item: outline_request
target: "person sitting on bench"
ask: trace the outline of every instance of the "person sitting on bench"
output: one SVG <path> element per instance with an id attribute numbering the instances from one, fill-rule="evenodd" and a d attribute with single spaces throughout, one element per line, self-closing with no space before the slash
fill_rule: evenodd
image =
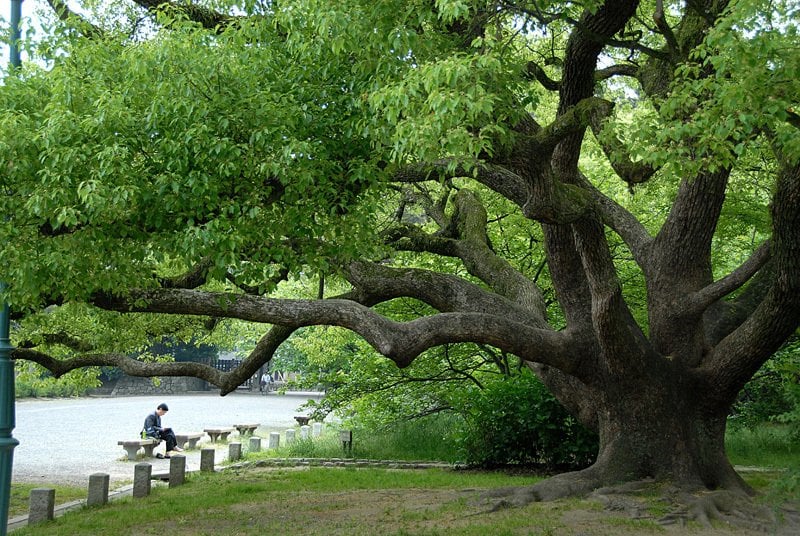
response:
<path id="1" fill-rule="evenodd" d="M 164 440 L 166 443 L 166 454 L 164 457 L 169 458 L 171 452 L 181 452 L 184 450 L 177 446 L 176 436 L 171 428 L 161 428 L 161 417 L 169 410 L 167 404 L 162 403 L 157 406 L 156 411 L 148 415 L 145 420 L 144 425 L 143 436 L 153 438 L 159 440 Z M 160 453 L 157 457 L 161 457 Z"/>

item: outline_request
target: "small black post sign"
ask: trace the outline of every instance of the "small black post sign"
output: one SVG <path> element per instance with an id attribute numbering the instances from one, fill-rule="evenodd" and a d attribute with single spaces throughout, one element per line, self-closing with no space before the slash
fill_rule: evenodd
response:
<path id="1" fill-rule="evenodd" d="M 341 430 L 340 433 L 340 439 L 342 443 L 343 448 L 346 452 L 351 453 L 352 451 L 352 430 Z"/>

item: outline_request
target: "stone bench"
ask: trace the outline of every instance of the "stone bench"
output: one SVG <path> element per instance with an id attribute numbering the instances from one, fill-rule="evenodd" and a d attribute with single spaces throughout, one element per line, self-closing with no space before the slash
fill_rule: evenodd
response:
<path id="1" fill-rule="evenodd" d="M 128 460 L 135 460 L 138 452 L 140 448 L 144 448 L 145 454 L 148 457 L 152 457 L 154 448 L 160 443 L 160 440 L 150 438 L 144 439 L 130 440 L 118 441 L 118 445 L 122 446 L 126 450 Z"/>
<path id="2" fill-rule="evenodd" d="M 202 437 L 204 433 L 190 433 L 188 434 L 176 434 L 177 447 L 181 448 L 192 449 L 196 448 L 198 442 Z"/>
<path id="3" fill-rule="evenodd" d="M 219 440 L 226 441 L 229 434 L 230 434 L 235 430 L 232 428 L 208 428 L 203 431 L 210 436 L 212 442 L 216 442 Z"/>
<path id="4" fill-rule="evenodd" d="M 298 423 L 298 424 L 302 426 L 307 425 L 310 420 L 310 417 L 306 416 L 295 416 L 294 418 Z"/>
<path id="5" fill-rule="evenodd" d="M 233 425 L 237 430 L 241 436 L 254 434 L 255 430 L 258 428 L 259 424 L 257 423 L 251 423 L 247 424 L 235 424 Z"/>

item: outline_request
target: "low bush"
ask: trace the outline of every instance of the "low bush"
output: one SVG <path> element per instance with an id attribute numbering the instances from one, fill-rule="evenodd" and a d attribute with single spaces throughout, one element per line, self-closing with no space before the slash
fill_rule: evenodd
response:
<path id="1" fill-rule="evenodd" d="M 471 409 L 462 441 L 462 448 L 468 463 L 487 467 L 511 464 L 533 464 L 555 469 L 576 469 L 590 465 L 595 459 L 598 447 L 598 437 L 577 422 L 533 374 L 525 372 L 519 375 L 508 377 L 489 385 L 477 394 L 471 402 Z"/>

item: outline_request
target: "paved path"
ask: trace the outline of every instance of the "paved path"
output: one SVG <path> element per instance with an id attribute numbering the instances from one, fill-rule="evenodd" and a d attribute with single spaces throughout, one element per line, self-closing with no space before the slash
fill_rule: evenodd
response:
<path id="1" fill-rule="evenodd" d="M 125 453 L 116 441 L 137 438 L 147 414 L 153 411 L 160 402 L 166 402 L 171 410 L 162 418 L 162 425 L 171 427 L 178 433 L 202 432 L 204 428 L 229 427 L 238 423 L 260 423 L 256 434 L 266 438 L 270 431 L 283 431 L 296 425 L 293 417 L 301 412 L 297 408 L 310 399 L 320 399 L 317 393 L 272 394 L 267 395 L 235 393 L 222 397 L 215 393 L 199 393 L 186 395 L 36 400 L 22 400 L 16 402 L 16 427 L 12 434 L 21 444 L 14 450 L 12 481 L 39 484 L 66 484 L 84 486 L 92 473 L 101 472 L 110 474 L 112 488 L 132 481 L 134 462 L 123 461 Z M 187 451 L 187 470 L 199 469 L 199 450 Z M 153 473 L 168 471 L 169 460 L 147 459 L 153 464 Z M 218 462 L 228 453 L 225 445 L 215 457 Z M 198 446 L 207 448 L 210 444 L 207 434 Z M 155 452 L 163 451 L 162 445 Z"/>

